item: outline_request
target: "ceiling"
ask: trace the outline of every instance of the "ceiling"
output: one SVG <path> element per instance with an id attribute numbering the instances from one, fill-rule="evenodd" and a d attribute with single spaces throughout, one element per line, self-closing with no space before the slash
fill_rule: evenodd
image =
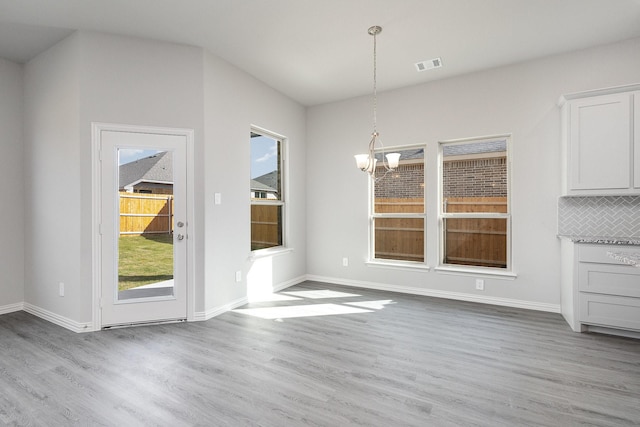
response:
<path id="1" fill-rule="evenodd" d="M 99 31 L 161 40 L 202 47 L 242 69 L 304 105 L 310 106 L 367 94 L 372 91 L 372 56 L 373 40 L 366 30 L 374 24 L 384 27 L 378 38 L 378 91 L 393 89 L 560 53 L 614 42 L 640 36 L 640 0 L 194 0 L 0 0 L 0 56 L 15 62 L 24 63 L 78 29 Z M 414 63 L 437 57 L 442 59 L 443 67 L 417 73 Z"/>

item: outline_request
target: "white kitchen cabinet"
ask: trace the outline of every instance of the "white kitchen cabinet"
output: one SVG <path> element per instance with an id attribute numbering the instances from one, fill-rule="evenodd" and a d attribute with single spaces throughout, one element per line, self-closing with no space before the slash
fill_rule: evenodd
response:
<path id="1" fill-rule="evenodd" d="M 629 195 L 640 194 L 640 84 L 623 87 L 566 95 L 561 98 L 563 121 L 564 147 L 563 146 L 564 161 L 563 186 L 565 195 Z"/>
<path id="2" fill-rule="evenodd" d="M 577 244 L 563 239 L 563 251 L 561 307 L 563 315 L 573 330 L 578 332 L 591 331 L 613 333 L 640 338 L 640 268 L 628 265 L 609 256 L 607 252 L 620 252 L 640 254 L 640 246 L 634 246 L 591 244 Z"/>

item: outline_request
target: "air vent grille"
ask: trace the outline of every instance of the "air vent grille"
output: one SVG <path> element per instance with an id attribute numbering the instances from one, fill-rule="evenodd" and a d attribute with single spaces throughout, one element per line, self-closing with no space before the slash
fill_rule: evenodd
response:
<path id="1" fill-rule="evenodd" d="M 440 57 L 428 60 L 419 62 L 415 64 L 415 66 L 418 72 L 420 72 L 428 70 L 442 67 L 442 61 Z"/>

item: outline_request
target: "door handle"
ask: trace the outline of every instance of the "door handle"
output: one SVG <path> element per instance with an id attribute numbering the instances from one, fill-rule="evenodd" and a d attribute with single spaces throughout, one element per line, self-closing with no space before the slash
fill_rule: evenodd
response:
<path id="1" fill-rule="evenodd" d="M 177 237 L 178 240 L 181 241 L 183 240 L 185 236 L 182 234 L 178 234 Z"/>

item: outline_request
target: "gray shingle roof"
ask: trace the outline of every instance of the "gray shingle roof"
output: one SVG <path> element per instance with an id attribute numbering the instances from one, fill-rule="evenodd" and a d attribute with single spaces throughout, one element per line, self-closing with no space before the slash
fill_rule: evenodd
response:
<path id="1" fill-rule="evenodd" d="M 269 188 L 269 192 L 270 191 L 278 192 L 278 174 L 276 170 L 260 176 L 253 179 L 252 182 L 255 181 L 259 183 L 264 185 Z"/>
<path id="2" fill-rule="evenodd" d="M 251 182 L 251 190 L 258 191 L 263 191 L 274 192 L 275 194 L 276 190 L 275 189 L 254 179 L 252 179 Z"/>
<path id="3" fill-rule="evenodd" d="M 391 148 L 389 149 L 385 149 L 384 155 L 393 152 L 398 152 L 401 154 L 400 161 L 404 161 L 416 159 L 424 159 L 424 149 L 422 148 L 415 149 L 395 150 Z M 383 158 L 382 152 L 378 152 L 374 155 L 378 161 L 381 162 Z"/>
<path id="4" fill-rule="evenodd" d="M 468 155 L 495 152 L 502 152 L 506 151 L 506 140 L 496 140 L 498 141 L 476 142 L 465 144 L 458 144 L 446 145 L 443 150 L 444 157 L 445 156 Z"/>
<path id="5" fill-rule="evenodd" d="M 122 190 L 126 186 L 128 186 L 143 181 L 173 183 L 172 158 L 172 153 L 168 151 L 158 153 L 154 155 L 121 165 L 119 168 L 119 185 Z"/>

